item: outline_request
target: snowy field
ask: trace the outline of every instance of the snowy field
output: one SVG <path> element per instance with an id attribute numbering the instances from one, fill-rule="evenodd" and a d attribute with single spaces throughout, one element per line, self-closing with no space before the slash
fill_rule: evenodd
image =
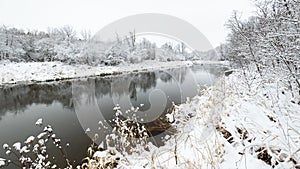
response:
<path id="1" fill-rule="evenodd" d="M 100 76 L 125 73 L 132 72 L 152 70 L 165 69 L 183 66 L 190 66 L 194 64 L 214 64 L 219 63 L 226 64 L 226 62 L 202 61 L 178 61 L 164 62 L 152 61 L 148 60 L 141 63 L 135 64 L 123 64 L 116 66 L 101 66 L 75 65 L 69 65 L 64 63 L 58 62 L 39 62 L 19 63 L 4 61 L 0 61 L 0 85 L 13 84 L 24 84 L 38 82 L 49 81 L 53 81 L 57 80 L 78 78 L 82 77 L 95 76 Z"/>

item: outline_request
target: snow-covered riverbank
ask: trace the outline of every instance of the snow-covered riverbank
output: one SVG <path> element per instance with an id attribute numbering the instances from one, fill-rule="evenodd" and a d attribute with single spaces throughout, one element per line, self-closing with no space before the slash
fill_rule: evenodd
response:
<path id="1" fill-rule="evenodd" d="M 70 79 L 82 77 L 95 76 L 100 76 L 133 72 L 161 69 L 165 69 L 183 66 L 190 66 L 194 64 L 227 64 L 224 62 L 202 61 L 177 61 L 167 62 L 147 61 L 137 64 L 124 64 L 116 66 L 101 66 L 75 65 L 70 65 L 59 62 L 41 62 L 21 63 L 17 63 L 5 61 L 0 61 L 0 85 L 11 84 L 18 84 L 39 82 L 48 81 L 52 81 L 64 79 Z"/>
<path id="2" fill-rule="evenodd" d="M 220 81 L 219 84 L 204 92 L 203 96 L 197 96 L 187 103 L 177 107 L 175 115 L 179 121 L 192 115 L 195 116 L 185 123 L 180 123 L 178 127 L 179 133 L 175 137 L 168 141 L 166 146 L 159 148 L 153 149 L 151 156 L 156 158 L 151 166 L 167 168 L 234 168 L 242 169 L 243 168 L 295 168 L 300 167 L 300 113 L 300 108 L 299 101 L 294 98 L 289 90 L 275 83 L 266 83 L 261 80 L 254 80 L 250 91 L 243 86 L 242 73 L 236 72 Z"/>
<path id="3" fill-rule="evenodd" d="M 240 72 L 236 72 L 222 79 L 215 86 L 203 91 L 201 96 L 196 96 L 186 103 L 175 107 L 175 112 L 167 117 L 175 118 L 177 122 L 174 123 L 177 130 L 177 134 L 167 137 L 171 137 L 163 147 L 150 146 L 149 151 L 145 151 L 141 154 L 133 154 L 125 157 L 119 162 L 121 168 L 214 168 L 230 169 L 234 168 L 239 169 L 259 168 L 263 169 L 276 168 L 300 168 L 300 113 L 300 109 L 299 100 L 294 100 L 300 96 L 292 96 L 290 90 L 273 82 L 269 83 L 257 79 L 252 81 L 251 90 L 245 88 L 245 83 L 242 79 L 243 74 Z M 93 154 L 99 163 L 105 162 L 106 154 L 103 152 Z"/>

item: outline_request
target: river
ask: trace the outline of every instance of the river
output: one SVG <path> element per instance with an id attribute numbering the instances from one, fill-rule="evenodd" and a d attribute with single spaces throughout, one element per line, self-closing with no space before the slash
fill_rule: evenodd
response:
<path id="1" fill-rule="evenodd" d="M 220 65 L 195 65 L 189 68 L 185 67 L 153 71 L 135 72 L 124 74 L 101 77 L 95 77 L 73 80 L 23 85 L 7 86 L 0 88 L 0 142 L 1 148 L 4 143 L 11 145 L 18 141 L 23 141 L 31 135 L 36 136 L 43 129 L 34 125 L 38 118 L 42 118 L 44 124 L 50 124 L 53 128 L 55 133 L 62 141 L 62 145 L 70 145 L 64 147 L 72 164 L 77 165 L 86 155 L 86 151 L 91 142 L 90 138 L 86 133 L 85 129 L 90 128 L 91 133 L 95 132 L 95 125 L 100 121 L 106 121 L 109 126 L 111 121 L 114 117 L 115 112 L 113 109 L 115 105 L 119 105 L 122 111 L 128 110 L 132 107 L 140 107 L 140 111 L 143 115 L 142 119 L 149 128 L 156 124 L 156 120 L 172 106 L 172 102 L 179 104 L 185 102 L 187 97 L 192 97 L 196 95 L 198 87 L 211 86 L 219 76 L 223 75 L 225 68 Z M 50 145 L 48 151 L 50 155 L 55 156 L 54 162 L 63 167 L 64 161 L 60 156 L 58 151 Z M 100 139 L 104 139 L 107 134 L 112 131 L 102 128 L 96 132 L 100 132 Z M 163 132 L 158 129 L 153 129 L 153 135 L 158 135 Z M 6 158 L 5 151 L 0 149 L 0 157 Z M 157 141 L 157 146 L 164 144 L 159 141 L 160 135 Z M 16 168 L 12 164 L 9 168 Z M 99 114 L 95 119 L 95 114 Z M 93 109 L 96 105 L 97 110 Z"/>

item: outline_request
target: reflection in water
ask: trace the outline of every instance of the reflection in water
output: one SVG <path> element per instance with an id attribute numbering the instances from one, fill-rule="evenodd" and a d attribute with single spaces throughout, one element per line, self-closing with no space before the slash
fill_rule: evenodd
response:
<path id="1" fill-rule="evenodd" d="M 71 82 L 64 82 L 49 84 L 37 84 L 25 85 L 10 87 L 0 88 L 0 117 L 5 115 L 5 113 L 10 112 L 17 113 L 24 112 L 28 105 L 37 104 L 43 104 L 50 105 L 55 101 L 59 102 L 66 107 L 70 107 L 71 103 L 72 94 L 71 87 Z"/>
<path id="2" fill-rule="evenodd" d="M 113 107 L 117 104 L 121 105 L 122 111 L 129 109 L 132 106 L 137 107 L 143 104 L 140 110 L 147 113 L 141 114 L 141 118 L 147 119 L 154 119 L 160 116 L 157 112 L 164 111 L 171 107 L 172 102 L 178 104 L 185 101 L 185 97 L 190 97 L 195 95 L 196 85 L 193 86 L 193 79 L 197 84 L 206 85 L 212 85 L 215 77 L 220 75 L 223 71 L 222 68 L 214 66 L 195 66 L 191 68 L 193 74 L 186 68 L 180 68 L 163 71 L 144 72 L 120 75 L 108 77 L 82 79 L 76 82 L 90 85 L 72 92 L 72 81 L 63 81 L 59 82 L 24 85 L 0 88 L 0 144 L 8 143 L 12 144 L 16 141 L 25 140 L 28 136 L 37 134 L 40 131 L 33 125 L 38 118 L 43 118 L 45 123 L 51 124 L 59 137 L 66 143 L 70 143 L 70 147 L 66 148 L 69 158 L 76 160 L 75 163 L 79 163 L 82 158 L 86 155 L 85 151 L 91 140 L 85 134 L 81 127 L 74 110 L 74 103 L 80 103 L 84 108 L 86 118 L 93 118 L 88 116 L 95 110 L 91 108 L 95 103 L 100 110 L 104 119 L 108 121 L 112 119 L 114 115 Z M 145 124 L 149 127 L 159 125 L 157 121 L 150 121 Z M 0 157 L 4 156 L 4 151 L 0 150 Z M 101 131 L 104 137 L 107 131 Z M 163 106 L 163 99 L 167 100 Z M 157 90 L 164 91 L 161 94 Z M 94 119 L 97 125 L 98 119 Z M 188 89 L 183 92 L 182 89 Z"/>

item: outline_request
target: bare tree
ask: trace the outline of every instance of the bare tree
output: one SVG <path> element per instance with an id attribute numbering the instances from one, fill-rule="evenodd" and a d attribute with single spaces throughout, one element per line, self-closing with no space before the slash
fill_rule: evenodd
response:
<path id="1" fill-rule="evenodd" d="M 89 30 L 84 29 L 83 31 L 82 29 L 80 33 L 82 40 L 86 41 L 91 39 L 91 31 Z"/>
<path id="2" fill-rule="evenodd" d="M 133 32 L 129 32 L 130 38 L 129 36 L 130 42 L 130 44 L 133 50 L 135 49 L 136 37 L 135 29 Z"/>
<path id="3" fill-rule="evenodd" d="M 65 26 L 60 29 L 61 33 L 65 38 L 65 39 L 69 40 L 73 39 L 76 35 L 76 32 L 74 28 L 68 25 Z"/>
<path id="4" fill-rule="evenodd" d="M 300 62 L 299 52 L 300 40 L 300 5 L 299 1 L 291 0 L 279 0 L 275 1 L 263 0 L 257 0 L 256 3 L 257 8 L 256 15 L 250 18 L 246 21 L 242 21 L 236 12 L 228 22 L 227 25 L 231 32 L 228 38 L 228 41 L 225 47 L 227 56 L 232 61 L 244 69 L 254 66 L 261 76 L 265 73 L 279 73 L 285 76 L 286 81 L 290 87 L 295 86 L 294 84 L 300 88 L 300 84 L 298 80 L 300 77 L 300 72 L 299 68 Z"/>

